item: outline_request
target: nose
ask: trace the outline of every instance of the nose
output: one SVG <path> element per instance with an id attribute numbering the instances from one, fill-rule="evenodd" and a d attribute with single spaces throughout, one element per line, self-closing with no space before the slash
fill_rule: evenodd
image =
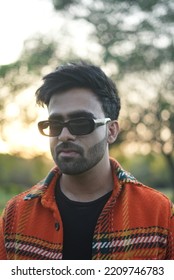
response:
<path id="1" fill-rule="evenodd" d="M 63 128 L 59 136 L 57 137 L 59 141 L 63 142 L 70 141 L 74 141 L 75 140 L 75 136 L 70 133 L 67 127 L 63 127 Z"/>

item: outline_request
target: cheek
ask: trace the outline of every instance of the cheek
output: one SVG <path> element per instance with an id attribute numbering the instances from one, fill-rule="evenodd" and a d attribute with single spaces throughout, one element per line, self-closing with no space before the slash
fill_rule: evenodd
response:
<path id="1" fill-rule="evenodd" d="M 95 131 L 90 134 L 79 138 L 79 141 L 86 151 L 87 151 L 97 144 L 103 140 L 104 141 L 105 139 L 107 143 L 107 130 L 103 127 L 104 128 L 100 127 L 102 128 L 97 130 L 99 131 Z"/>

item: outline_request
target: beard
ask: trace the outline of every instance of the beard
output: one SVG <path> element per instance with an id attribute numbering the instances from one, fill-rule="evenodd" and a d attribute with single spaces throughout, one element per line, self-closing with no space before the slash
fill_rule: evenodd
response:
<path id="1" fill-rule="evenodd" d="M 75 143 L 71 143 L 67 142 L 59 145 L 61 146 L 54 150 L 54 154 L 52 150 L 52 155 L 55 162 L 63 174 L 72 175 L 77 175 L 85 172 L 89 170 L 95 166 L 103 157 L 105 153 L 107 145 L 107 141 L 105 136 L 104 139 L 99 142 L 90 148 L 89 149 L 85 156 L 84 150 L 80 147 L 74 144 Z M 68 156 L 64 157 L 58 154 L 60 154 L 61 149 L 71 149 L 77 152 L 77 156 Z"/>

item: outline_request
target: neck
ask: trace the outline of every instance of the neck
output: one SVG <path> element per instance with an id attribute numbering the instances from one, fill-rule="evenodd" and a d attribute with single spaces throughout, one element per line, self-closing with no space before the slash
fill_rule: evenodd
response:
<path id="1" fill-rule="evenodd" d="M 113 181 L 111 168 L 110 164 L 109 157 L 105 158 L 105 156 L 96 166 L 84 173 L 77 175 L 69 175 L 63 174 L 61 178 L 60 184 L 62 192 L 70 199 L 75 201 L 86 202 L 95 200 L 104 195 L 113 189 Z"/>

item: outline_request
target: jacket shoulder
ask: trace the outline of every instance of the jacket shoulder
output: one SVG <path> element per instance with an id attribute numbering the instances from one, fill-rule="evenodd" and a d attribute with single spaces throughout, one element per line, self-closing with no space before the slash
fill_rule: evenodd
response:
<path id="1" fill-rule="evenodd" d="M 15 196 L 8 201 L 5 208 L 4 213 L 6 213 L 11 209 L 15 209 L 17 206 L 20 210 L 20 206 L 22 206 L 25 202 L 26 201 L 38 199 L 42 197 L 46 192 L 49 187 L 50 185 L 51 187 L 52 182 L 56 180 L 57 178 L 58 173 L 58 169 L 55 167 L 49 172 L 45 179 L 44 179 L 38 183 L 27 190 Z"/>
<path id="2" fill-rule="evenodd" d="M 124 188 L 127 194 L 129 194 L 129 197 L 133 197 L 132 198 L 137 204 L 139 200 L 143 203 L 154 203 L 166 205 L 167 207 L 171 207 L 171 202 L 167 196 L 158 190 L 146 185 L 136 179 L 132 174 L 125 170 L 124 169 L 117 161 L 113 160 L 112 159 L 112 164 L 114 172 L 115 175 L 118 180 L 119 184 L 123 190 Z"/>

